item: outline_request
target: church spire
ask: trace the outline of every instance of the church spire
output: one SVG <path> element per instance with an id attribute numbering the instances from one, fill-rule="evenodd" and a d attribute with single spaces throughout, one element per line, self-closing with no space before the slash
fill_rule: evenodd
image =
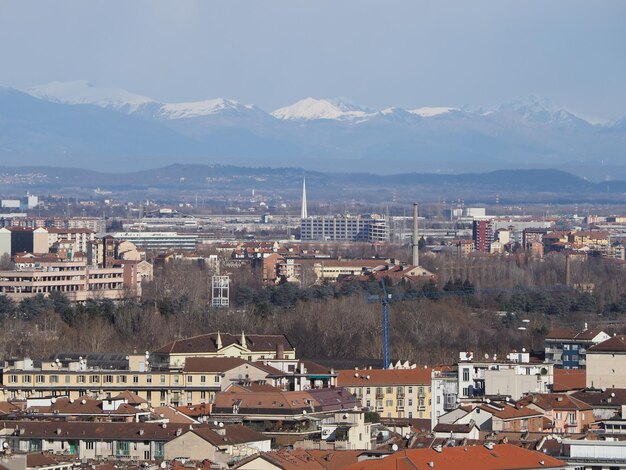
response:
<path id="1" fill-rule="evenodd" d="M 222 342 L 221 336 L 219 330 L 217 333 L 217 340 L 216 338 L 217 348 L 218 350 L 222 348 L 223 347 Z"/>
<path id="2" fill-rule="evenodd" d="M 247 343 L 244 332 L 242 329 L 241 338 L 241 346 L 246 349 L 247 349 Z"/>

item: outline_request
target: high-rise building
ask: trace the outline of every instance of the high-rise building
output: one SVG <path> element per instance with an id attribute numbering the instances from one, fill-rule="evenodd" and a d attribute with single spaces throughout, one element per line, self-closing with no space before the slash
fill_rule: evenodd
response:
<path id="1" fill-rule="evenodd" d="M 371 214 L 372 215 L 342 216 L 320 216 L 303 218 L 301 221 L 301 240 L 306 241 L 352 241 L 383 242 L 388 240 L 389 236 L 388 228 L 385 218 L 379 215 Z"/>
<path id="2" fill-rule="evenodd" d="M 473 238 L 475 247 L 475 251 L 489 253 L 491 245 L 494 239 L 494 228 L 492 219 L 475 219 L 473 222 Z"/>

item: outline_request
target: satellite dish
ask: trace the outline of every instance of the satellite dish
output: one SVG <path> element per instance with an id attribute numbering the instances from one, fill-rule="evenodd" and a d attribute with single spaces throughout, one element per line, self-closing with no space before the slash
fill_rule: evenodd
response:
<path id="1" fill-rule="evenodd" d="M 165 462 L 161 462 L 160 467 L 161 469 L 165 469 L 167 466 Z"/>
<path id="2" fill-rule="evenodd" d="M 526 351 L 526 349 L 524 348 L 522 348 L 522 352 L 525 353 Z"/>
<path id="3" fill-rule="evenodd" d="M 222 422 L 220 422 L 219 425 L 220 428 L 223 428 L 224 427 L 224 423 Z"/>
<path id="4" fill-rule="evenodd" d="M 485 353 L 484 357 L 486 358 L 484 359 L 489 359 L 489 354 Z"/>
<path id="5" fill-rule="evenodd" d="M 306 415 L 307 413 L 306 409 L 305 411 L 304 409 L 302 412 L 303 415 Z"/>
<path id="6" fill-rule="evenodd" d="M 398 452 L 398 445 L 394 443 L 392 446 L 392 451 L 396 452 L 397 450 Z"/>

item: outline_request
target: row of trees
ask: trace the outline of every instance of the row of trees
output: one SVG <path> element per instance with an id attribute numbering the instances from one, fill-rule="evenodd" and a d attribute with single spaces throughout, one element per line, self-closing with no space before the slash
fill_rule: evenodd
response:
<path id="1" fill-rule="evenodd" d="M 60 293 L 26 299 L 18 304 L 0 295 L 0 317 L 2 324 L 0 350 L 4 357 L 29 355 L 39 359 L 57 351 L 113 351 L 152 350 L 173 339 L 216 330 L 287 334 L 303 358 L 381 358 L 381 306 L 375 299 L 382 295 L 380 284 L 373 279 L 363 283 L 341 283 L 300 288 L 292 283 L 262 288 L 256 272 L 244 269 L 233 274 L 232 308 L 216 310 L 210 307 L 210 272 L 198 266 L 175 262 L 156 272 L 154 281 L 145 286 L 142 301 L 128 300 L 116 303 L 96 299 L 81 305 L 73 305 Z M 541 348 L 544 336 L 551 327 L 562 324 L 581 326 L 583 322 L 603 322 L 606 330 L 624 332 L 626 308 L 626 286 L 621 268 L 594 260 L 573 265 L 572 278 L 578 283 L 594 284 L 593 294 L 567 287 L 558 281 L 564 276 L 564 263 L 557 257 L 548 257 L 543 261 L 511 257 L 505 259 L 489 258 L 464 259 L 422 257 L 439 280 L 419 284 L 387 282 L 387 290 L 393 295 L 390 307 L 392 357 L 430 364 L 455 360 L 459 351 L 471 350 L 476 353 L 503 354 L 514 348 Z"/>

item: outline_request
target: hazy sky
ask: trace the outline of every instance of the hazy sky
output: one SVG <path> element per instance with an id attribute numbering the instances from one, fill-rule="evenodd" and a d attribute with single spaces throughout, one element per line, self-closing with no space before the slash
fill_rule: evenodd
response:
<path id="1" fill-rule="evenodd" d="M 343 97 L 370 107 L 450 105 L 490 106 L 529 94 L 542 95 L 568 107 L 593 116 L 612 118 L 626 115 L 626 1 L 527 0 L 523 1 L 367 0 L 256 0 L 252 1 L 220 0 L 0 0 L 0 85 L 25 87 L 57 80 L 86 79 L 99 86 L 116 86 L 163 101 L 197 100 L 222 96 L 257 104 L 268 111 L 306 97 Z"/>

